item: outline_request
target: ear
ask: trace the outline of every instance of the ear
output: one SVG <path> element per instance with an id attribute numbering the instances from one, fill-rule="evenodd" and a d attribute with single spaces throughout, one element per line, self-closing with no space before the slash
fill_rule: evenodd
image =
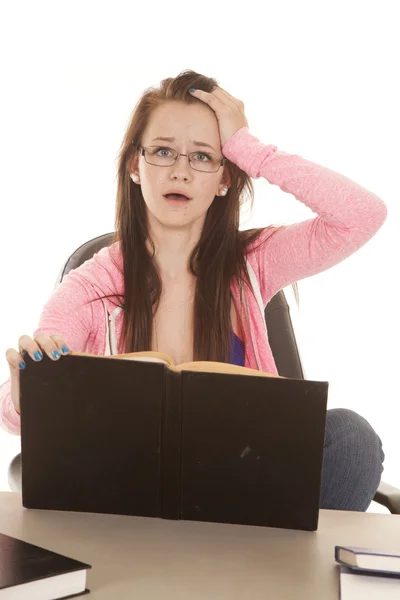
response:
<path id="1" fill-rule="evenodd" d="M 139 167 L 138 154 L 139 153 L 135 152 L 134 156 L 129 160 L 127 164 L 129 176 L 135 184 L 139 185 L 141 184 L 140 179 Z"/>
<path id="2" fill-rule="evenodd" d="M 133 155 L 128 162 L 128 170 L 129 174 L 134 172 L 139 174 L 139 152 L 140 151 L 136 150 Z"/>
<path id="3" fill-rule="evenodd" d="M 223 184 L 229 187 L 231 186 L 231 181 L 229 167 L 226 163 L 223 170 L 223 174 L 221 180 L 221 184 Z"/>
<path id="4" fill-rule="evenodd" d="M 225 188 L 229 188 L 231 184 L 231 181 L 228 167 L 226 166 L 225 165 L 224 170 L 220 182 L 218 186 L 218 191 L 219 189 L 218 195 L 220 195 L 222 189 Z"/>

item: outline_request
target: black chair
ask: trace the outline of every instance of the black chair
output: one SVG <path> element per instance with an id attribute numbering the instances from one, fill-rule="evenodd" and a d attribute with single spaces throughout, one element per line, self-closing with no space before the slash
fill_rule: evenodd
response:
<path id="1" fill-rule="evenodd" d="M 305 377 L 296 341 L 290 316 L 290 310 L 283 290 L 280 290 L 269 302 L 264 310 L 270 345 L 279 374 L 284 377 L 304 379 Z M 81 245 L 68 259 L 60 271 L 56 282 L 56 286 L 60 283 L 65 275 L 85 262 L 104 247 L 112 244 L 114 240 L 114 233 L 109 233 L 97 237 Z M 382 481 L 375 495 L 374 501 L 384 506 L 393 514 L 400 514 L 400 490 Z M 9 485 L 12 491 L 21 491 L 21 454 L 14 457 L 9 466 L 8 475 Z"/>

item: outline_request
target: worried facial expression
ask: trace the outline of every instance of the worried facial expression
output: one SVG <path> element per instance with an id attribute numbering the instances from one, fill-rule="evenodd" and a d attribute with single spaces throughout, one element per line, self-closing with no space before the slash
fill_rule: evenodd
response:
<path id="1" fill-rule="evenodd" d="M 133 164 L 132 170 L 138 173 L 143 197 L 146 204 L 150 221 L 154 219 L 168 227 L 181 227 L 200 220 L 204 222 L 207 211 L 216 196 L 220 195 L 224 186 L 229 184 L 227 168 L 219 165 L 223 156 L 217 119 L 214 112 L 207 106 L 199 104 L 188 105 L 182 102 L 175 101 L 165 103 L 154 110 L 141 141 L 141 146 L 146 148 L 151 147 L 147 156 L 148 160 L 159 164 L 148 164 L 144 156 L 139 155 Z M 171 165 L 165 166 L 174 154 L 171 150 L 193 155 L 194 165 L 201 170 L 196 170 L 191 167 L 186 156 L 181 156 Z M 216 172 L 203 171 L 204 163 L 215 165 Z M 165 196 L 170 192 L 176 192 L 186 195 L 187 200 L 178 196 Z M 215 201 L 225 201 L 222 196 Z"/>

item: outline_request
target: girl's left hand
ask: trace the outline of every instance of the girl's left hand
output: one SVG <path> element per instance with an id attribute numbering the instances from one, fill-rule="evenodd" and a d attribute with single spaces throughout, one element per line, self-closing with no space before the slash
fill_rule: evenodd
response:
<path id="1" fill-rule="evenodd" d="M 198 89 L 193 92 L 190 91 L 191 95 L 201 100 L 210 106 L 214 111 L 218 121 L 221 143 L 221 148 L 241 127 L 248 127 L 248 123 L 244 111 L 244 103 L 231 95 L 220 87 L 215 87 L 211 93 Z"/>

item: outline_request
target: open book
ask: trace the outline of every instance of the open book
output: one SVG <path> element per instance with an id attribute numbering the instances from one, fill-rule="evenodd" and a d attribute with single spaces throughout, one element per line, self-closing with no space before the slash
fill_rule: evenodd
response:
<path id="1" fill-rule="evenodd" d="M 27 353 L 22 353 L 27 366 L 20 374 L 22 493 L 23 506 L 29 508 L 117 514 L 247 524 L 309 530 L 317 529 L 326 414 L 328 383 L 281 377 L 234 365 L 215 362 L 190 362 L 174 366 L 170 356 L 153 352 L 129 353 L 104 357 L 80 352 L 72 352 L 54 362 L 46 354 L 40 362 L 33 361 Z"/>
<path id="2" fill-rule="evenodd" d="M 171 357 L 167 354 L 151 351 L 146 351 L 136 352 L 106 356 L 93 355 L 85 352 L 72 351 L 68 354 L 75 356 L 90 356 L 98 358 L 134 360 L 137 361 L 163 363 L 171 370 L 178 372 L 183 371 L 193 371 L 214 372 L 247 375 L 270 377 L 277 377 L 282 378 L 282 376 L 272 374 L 232 364 L 212 361 L 195 361 L 183 363 L 175 365 Z"/>

